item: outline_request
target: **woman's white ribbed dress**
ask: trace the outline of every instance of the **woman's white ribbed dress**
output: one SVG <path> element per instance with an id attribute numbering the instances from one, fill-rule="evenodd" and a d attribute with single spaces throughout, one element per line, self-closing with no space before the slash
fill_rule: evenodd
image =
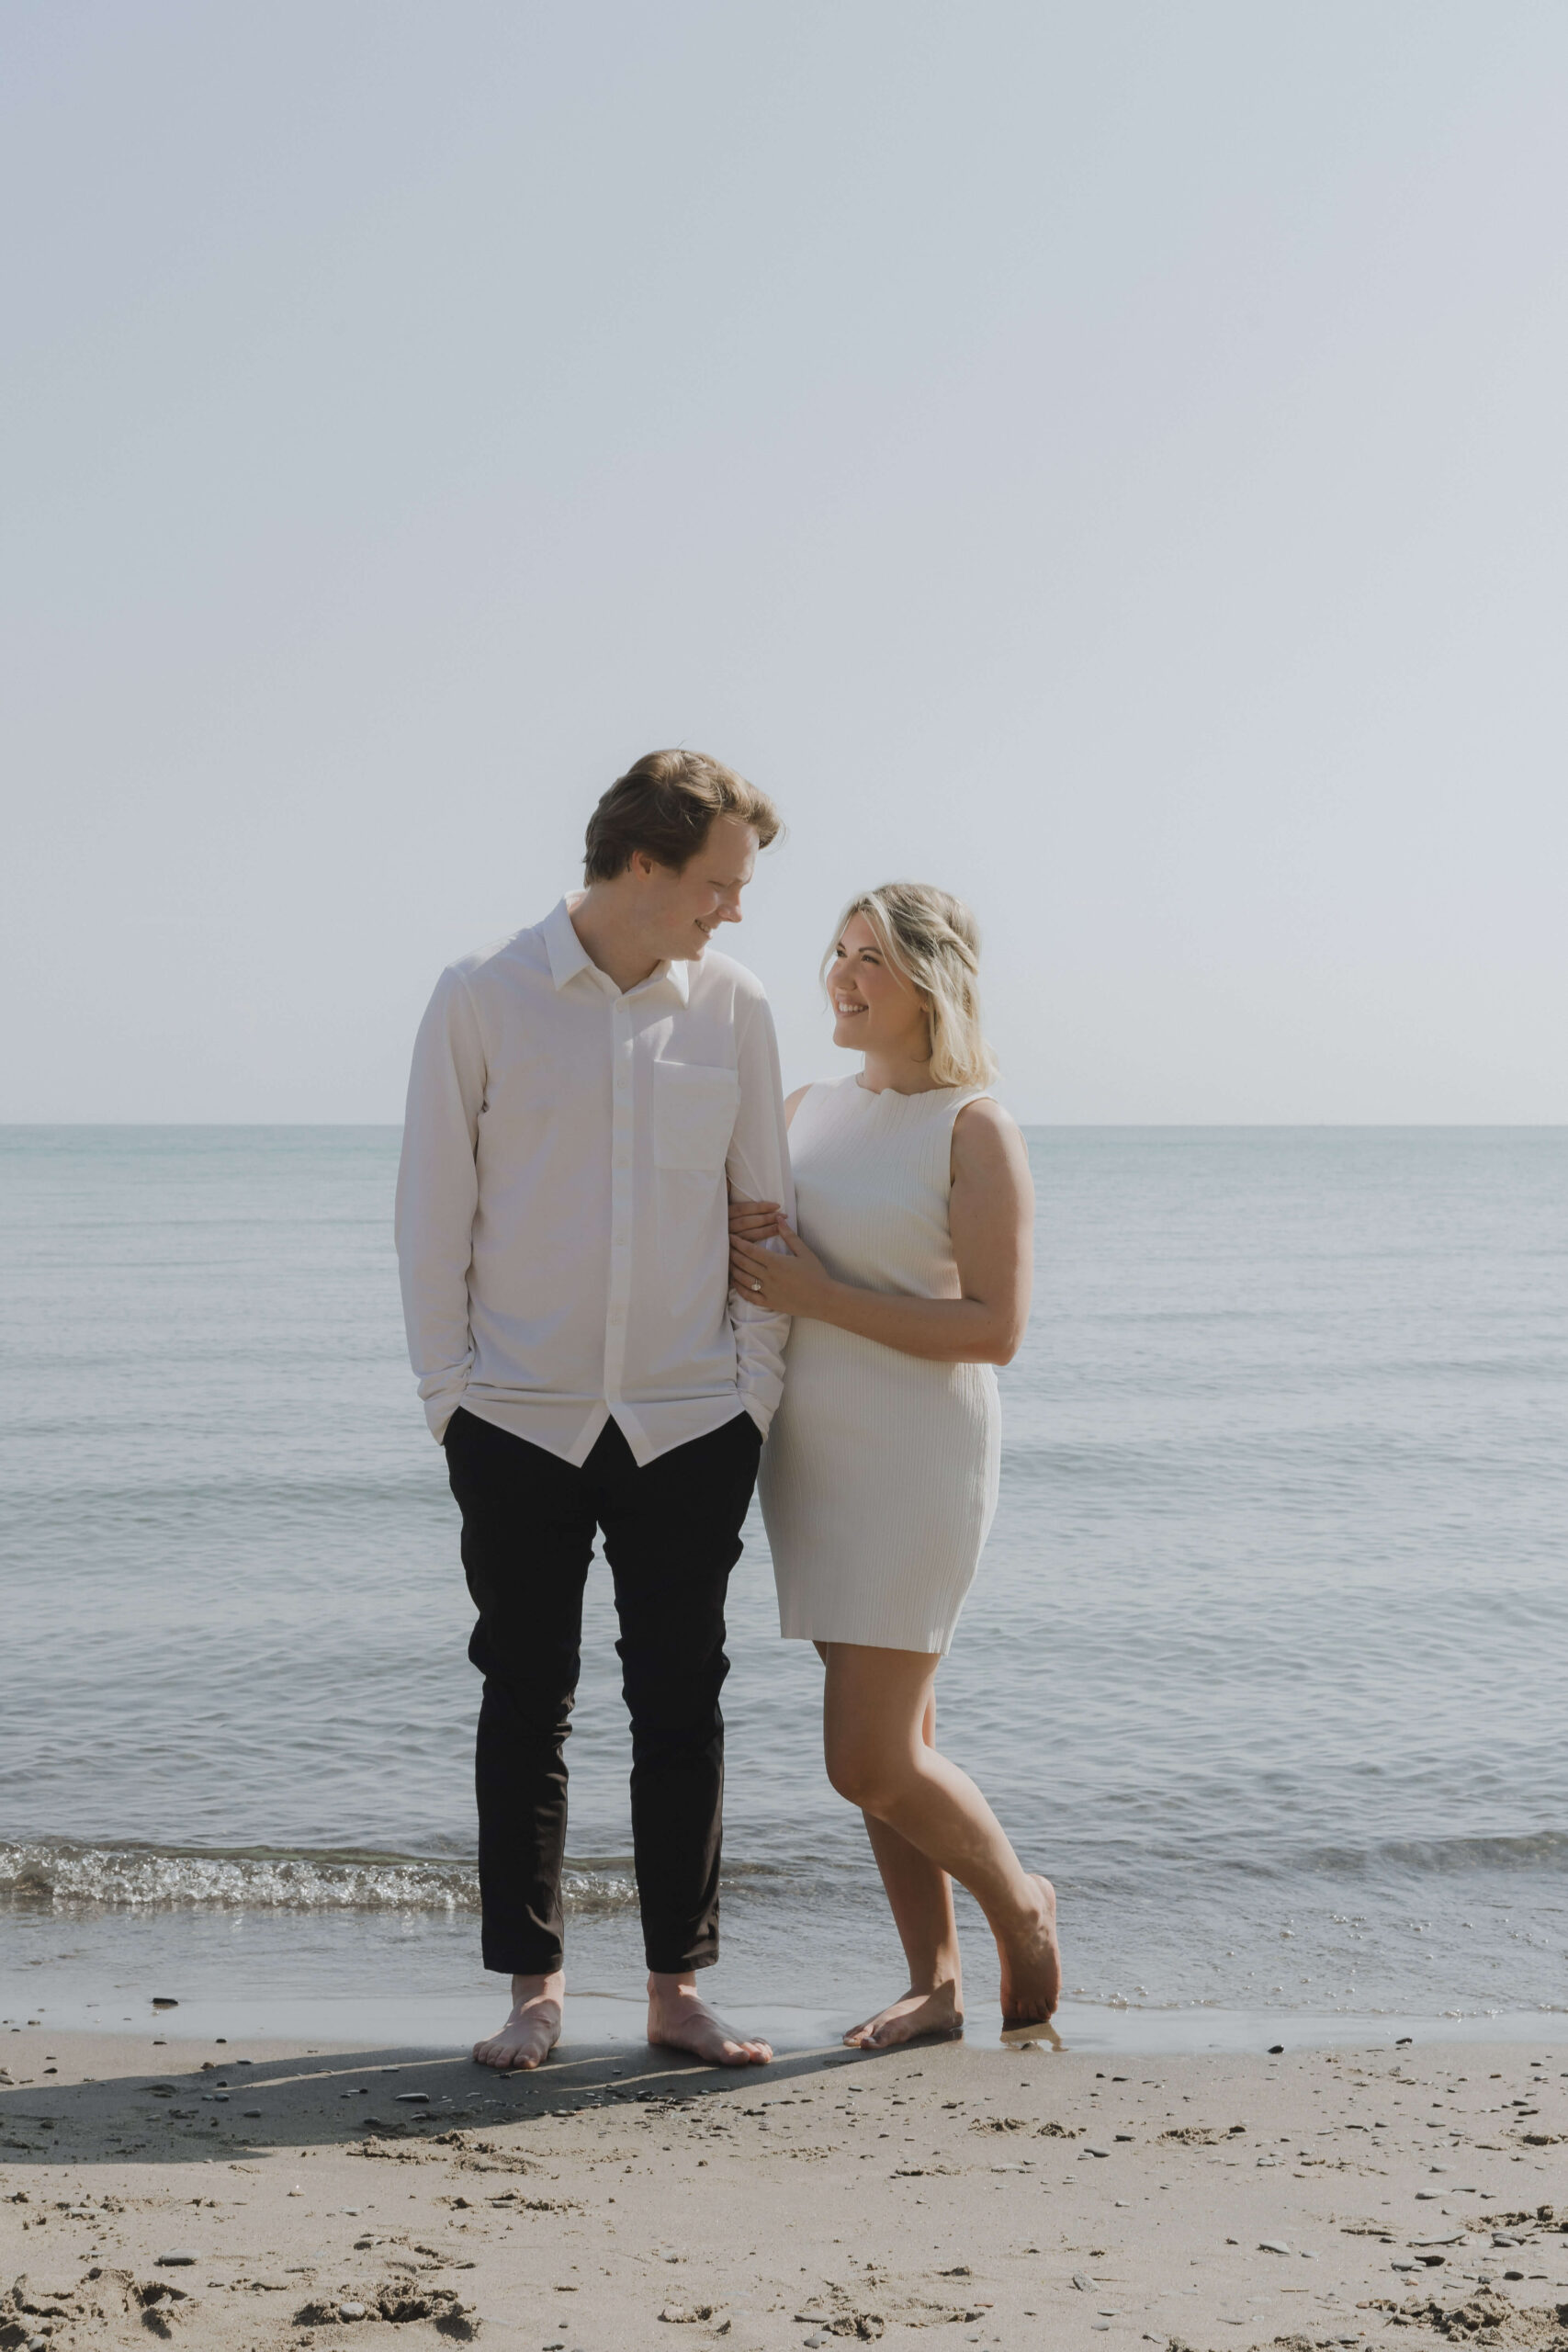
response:
<path id="1" fill-rule="evenodd" d="M 759 1488 L 773 1560 L 783 1636 L 936 1653 L 947 1650 L 996 1508 L 999 1473 L 999 1400 L 992 1367 L 918 1359 L 813 1319 L 797 1318 L 790 1329 L 783 1397 L 763 1451 Z M 796 1108 L 789 1134 L 798 1231 L 836 1278 L 884 1292 L 940 1299 L 961 1295 L 949 1225 L 952 1130 L 958 1112 L 987 1089 L 943 1089 L 909 1096 L 866 1091 L 855 1078 L 809 1087 Z"/>

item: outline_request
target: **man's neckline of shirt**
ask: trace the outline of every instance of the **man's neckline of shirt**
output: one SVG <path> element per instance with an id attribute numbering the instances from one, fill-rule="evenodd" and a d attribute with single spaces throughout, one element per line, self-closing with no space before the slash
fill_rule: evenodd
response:
<path id="1" fill-rule="evenodd" d="M 594 962 L 576 931 L 571 917 L 574 908 L 581 903 L 585 892 L 565 895 L 540 927 L 557 991 L 562 990 L 583 971 L 591 975 L 596 986 L 617 1001 L 628 1000 L 664 984 L 671 988 L 682 1004 L 690 1001 L 690 976 L 687 964 L 666 958 L 631 989 L 623 990 Z"/>

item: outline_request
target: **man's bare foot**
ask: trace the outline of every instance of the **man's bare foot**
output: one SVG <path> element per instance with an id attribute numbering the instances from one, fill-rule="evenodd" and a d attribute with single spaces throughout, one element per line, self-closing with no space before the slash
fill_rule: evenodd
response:
<path id="1" fill-rule="evenodd" d="M 498 2034 L 473 2046 L 474 2061 L 500 2071 L 532 2071 L 540 2065 L 559 2039 L 563 2016 L 565 1980 L 562 1972 L 544 1975 L 515 1975 L 513 1980 L 513 2007 L 507 2021 Z"/>
<path id="2" fill-rule="evenodd" d="M 767 2041 L 747 2039 L 733 2032 L 697 1996 L 693 1973 L 649 1975 L 648 2040 L 652 2045 L 681 2050 L 712 2064 L 740 2066 L 770 2064 L 773 2052 Z"/>
<path id="3" fill-rule="evenodd" d="M 925 1993 L 911 1990 L 865 2022 L 847 2031 L 842 2038 L 846 2045 L 866 2049 L 893 2048 L 924 2038 L 957 2039 L 962 2037 L 964 2015 L 958 1985 L 949 1983 Z"/>
<path id="4" fill-rule="evenodd" d="M 1058 2005 L 1061 1984 L 1061 1962 L 1056 1929 L 1056 1896 L 1052 1883 L 1036 1874 L 1030 1874 L 1030 1884 L 1039 1891 L 1039 1910 L 1009 1947 L 999 1945 L 1001 2004 L 1004 2031 L 1049 2021 Z"/>

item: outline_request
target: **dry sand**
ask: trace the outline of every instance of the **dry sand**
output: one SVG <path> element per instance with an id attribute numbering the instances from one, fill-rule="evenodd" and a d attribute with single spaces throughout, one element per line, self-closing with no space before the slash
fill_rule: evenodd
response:
<path id="1" fill-rule="evenodd" d="M 457 2340 L 542 2352 L 763 2352 L 847 2338 L 983 2348 L 1115 2343 L 1193 2347 L 1476 2341 L 1568 2352 L 1568 2049 L 1545 2031 L 1540 2044 L 1156 2059 L 944 2045 L 879 2056 L 817 2051 L 739 2077 L 689 2067 L 627 2044 L 559 2054 L 541 2076 L 498 2081 L 457 2053 L 68 2034 L 42 2028 L 0 2036 L 0 2346 L 145 2345 L 150 2336 L 220 2352 L 321 2342 L 413 2346 Z"/>

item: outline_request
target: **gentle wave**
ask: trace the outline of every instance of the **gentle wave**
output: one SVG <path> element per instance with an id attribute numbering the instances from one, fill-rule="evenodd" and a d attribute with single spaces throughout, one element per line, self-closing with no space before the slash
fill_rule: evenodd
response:
<path id="1" fill-rule="evenodd" d="M 1177 1840 L 1152 1834 L 1105 1836 L 1093 1844 L 1078 1841 L 1058 1857 L 1057 1878 L 1076 1894 L 1127 1900 L 1151 1895 L 1167 1900 L 1163 1890 L 1179 1878 L 1201 1886 L 1218 1900 L 1233 1902 L 1235 1885 L 1253 1883 L 1311 1901 L 1325 1896 L 1322 1882 L 1363 1881 L 1385 1893 L 1408 1882 L 1468 1873 L 1477 1880 L 1495 1872 L 1503 1896 L 1509 1876 L 1540 1872 L 1558 1883 L 1568 1863 L 1568 1831 L 1550 1830 L 1512 1835 L 1458 1835 L 1450 1838 L 1333 1843 L 1281 1843 L 1274 1852 L 1239 1851 L 1223 1827 L 1207 1835 Z"/>
<path id="2" fill-rule="evenodd" d="M 1551 1829 L 1512 1835 L 1464 1835 L 1420 1839 L 1386 1839 L 1364 1848 L 1322 1847 L 1294 1856 L 1295 1866 L 1302 1871 L 1383 1878 L 1394 1871 L 1420 1876 L 1474 1871 L 1560 1871 L 1568 1860 L 1568 1832 Z"/>
<path id="3" fill-rule="evenodd" d="M 245 1850 L 160 1849 L 142 1846 L 101 1847 L 44 1839 L 0 1843 L 0 1901 L 18 1905 L 120 1905 L 151 1908 L 200 1907 L 277 1911 L 397 1910 L 433 1913 L 477 1912 L 479 1905 L 478 1873 L 473 1864 L 386 1854 Z M 636 1905 L 636 1885 L 629 1866 L 570 1864 L 562 1882 L 565 1908 L 573 1914 L 604 1914 Z"/>

